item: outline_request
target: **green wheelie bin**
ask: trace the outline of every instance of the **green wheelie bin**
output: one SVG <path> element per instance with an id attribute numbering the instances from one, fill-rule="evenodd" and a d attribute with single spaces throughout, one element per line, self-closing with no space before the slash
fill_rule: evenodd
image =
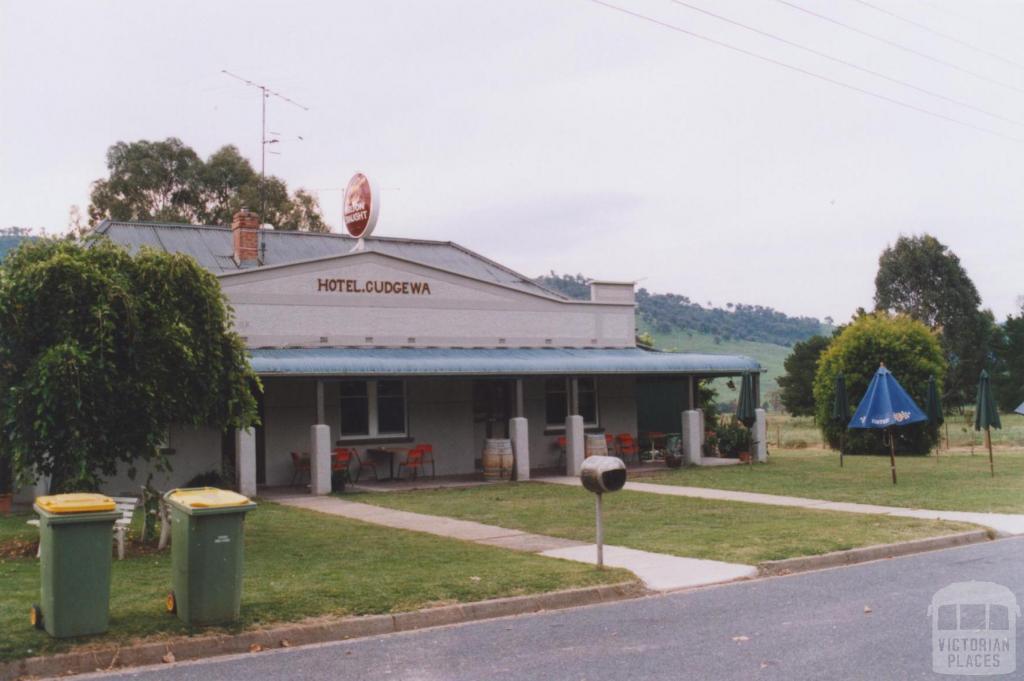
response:
<path id="1" fill-rule="evenodd" d="M 207 487 L 172 490 L 165 495 L 171 516 L 172 565 L 173 569 L 172 590 L 167 596 L 166 607 L 187 625 L 203 625 L 228 623 L 238 619 L 240 611 L 244 554 L 244 521 L 246 513 L 257 506 L 249 498 L 231 491 Z"/>
<path id="2" fill-rule="evenodd" d="M 87 493 L 74 493 L 38 497 L 33 506 L 39 516 L 40 548 L 41 601 L 31 607 L 30 620 L 36 628 L 42 628 L 53 637 L 61 638 L 103 633 L 108 629 L 111 574 L 113 526 L 120 513 L 116 511 L 114 500 L 103 495 Z"/>

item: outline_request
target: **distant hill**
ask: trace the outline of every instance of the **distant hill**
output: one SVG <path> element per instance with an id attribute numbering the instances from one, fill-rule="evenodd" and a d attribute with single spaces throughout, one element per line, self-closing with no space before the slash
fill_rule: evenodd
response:
<path id="1" fill-rule="evenodd" d="M 4 259 L 8 253 L 18 247 L 21 243 L 27 239 L 34 239 L 35 237 L 28 236 L 27 230 L 22 230 L 19 228 L 9 228 L 0 230 L 0 262 Z"/>
<path id="2" fill-rule="evenodd" d="M 817 334 L 831 334 L 831 326 L 809 317 L 792 317 L 768 307 L 735 303 L 726 308 L 704 307 L 678 294 L 652 294 L 642 288 L 637 291 L 637 333 L 650 333 L 656 348 L 670 351 L 744 355 L 756 359 L 766 371 L 761 380 L 761 397 L 772 404 L 777 402 L 777 378 L 784 374 L 783 362 L 790 353 L 793 344 Z M 575 299 L 588 299 L 590 294 L 588 279 L 581 275 L 560 275 L 552 272 L 535 280 L 542 285 Z M 729 389 L 725 381 L 715 381 L 720 402 L 729 403 L 738 398 L 738 391 Z"/>
<path id="3" fill-rule="evenodd" d="M 706 307 L 692 301 L 688 297 L 676 294 L 652 294 L 642 287 L 636 293 L 638 321 L 655 333 L 668 336 L 678 329 L 711 337 L 717 343 L 728 341 L 749 341 L 789 347 L 798 342 L 823 332 L 823 325 L 818 319 L 807 317 L 792 317 L 768 307 L 738 303 L 728 303 L 726 308 Z M 537 278 L 538 283 L 572 298 L 589 299 L 588 279 L 581 275 L 560 275 L 552 273 Z"/>

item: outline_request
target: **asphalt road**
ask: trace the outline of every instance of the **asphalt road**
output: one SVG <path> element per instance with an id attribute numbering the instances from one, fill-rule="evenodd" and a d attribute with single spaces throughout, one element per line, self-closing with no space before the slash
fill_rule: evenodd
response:
<path id="1" fill-rule="evenodd" d="M 1001 583 L 1024 600 L 1024 537 L 819 572 L 733 584 L 618 603 L 303 648 L 287 649 L 89 677 L 154 681 L 207 681 L 246 679 L 318 681 L 345 679 L 368 681 L 385 679 L 491 681 L 564 679 L 595 681 L 628 679 L 703 680 L 855 680 L 950 679 L 931 672 L 931 623 L 927 611 L 933 592 L 954 582 L 974 580 Z M 1021 666 L 1010 678 L 1024 678 L 1024 646 L 1020 646 Z"/>

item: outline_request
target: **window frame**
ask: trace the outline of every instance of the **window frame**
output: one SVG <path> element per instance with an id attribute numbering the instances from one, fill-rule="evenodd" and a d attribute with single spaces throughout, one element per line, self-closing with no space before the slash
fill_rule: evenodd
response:
<path id="1" fill-rule="evenodd" d="M 407 438 L 409 433 L 409 417 L 407 384 L 404 379 L 394 378 L 377 379 L 372 377 L 367 379 L 347 379 L 343 382 L 362 382 L 366 384 L 367 413 L 367 433 L 353 434 L 344 434 L 344 421 L 343 408 L 345 399 L 355 399 L 341 395 L 341 380 L 338 385 L 339 400 L 338 409 L 339 425 L 337 441 L 393 440 L 397 438 Z M 378 385 L 379 381 L 394 381 L 399 383 L 401 387 L 401 396 L 403 411 L 403 432 L 393 432 L 381 433 L 379 419 Z"/>
<path id="2" fill-rule="evenodd" d="M 563 377 L 566 413 L 572 415 L 572 379 L 576 378 L 578 382 L 582 380 L 589 380 L 593 382 L 594 410 L 594 421 L 587 421 L 584 416 L 584 429 L 600 428 L 600 414 L 599 381 L 597 376 L 579 376 L 577 377 Z M 556 431 L 565 429 L 564 421 L 560 423 L 547 423 L 547 402 L 550 395 L 560 394 L 564 391 L 549 391 L 546 384 L 550 380 L 555 380 L 560 377 L 549 377 L 544 380 L 544 393 L 545 431 Z"/>

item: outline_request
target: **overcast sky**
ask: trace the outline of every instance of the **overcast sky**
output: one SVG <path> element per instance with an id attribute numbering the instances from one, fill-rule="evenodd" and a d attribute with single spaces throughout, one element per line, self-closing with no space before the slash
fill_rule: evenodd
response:
<path id="1" fill-rule="evenodd" d="M 685 0 L 731 19 L 962 103 L 951 102 L 828 60 L 666 0 L 607 0 L 619 7 L 948 118 L 956 123 L 815 78 L 584 0 L 398 0 L 298 2 L 60 2 L 0 0 L 0 224 L 66 231 L 70 205 L 87 206 L 90 182 L 106 175 L 105 149 L 118 140 L 180 138 L 204 156 L 232 143 L 259 166 L 259 92 L 221 74 L 223 68 L 264 83 L 310 108 L 308 113 L 274 98 L 268 102 L 268 127 L 281 138 L 267 171 L 317 193 L 329 224 L 340 228 L 341 190 L 354 171 L 367 172 L 384 192 L 377 235 L 456 241 L 531 276 L 553 270 L 607 279 L 636 280 L 653 292 L 679 292 L 698 302 L 764 304 L 788 313 L 846 320 L 858 306 L 871 307 L 878 253 L 901 234 L 932 233 L 958 253 L 987 305 L 1001 318 L 1018 310 L 1024 249 L 1024 2 L 871 0 L 872 4 L 963 42 L 945 38 L 854 0 L 786 0 L 896 43 L 887 45 L 774 0 Z"/>

